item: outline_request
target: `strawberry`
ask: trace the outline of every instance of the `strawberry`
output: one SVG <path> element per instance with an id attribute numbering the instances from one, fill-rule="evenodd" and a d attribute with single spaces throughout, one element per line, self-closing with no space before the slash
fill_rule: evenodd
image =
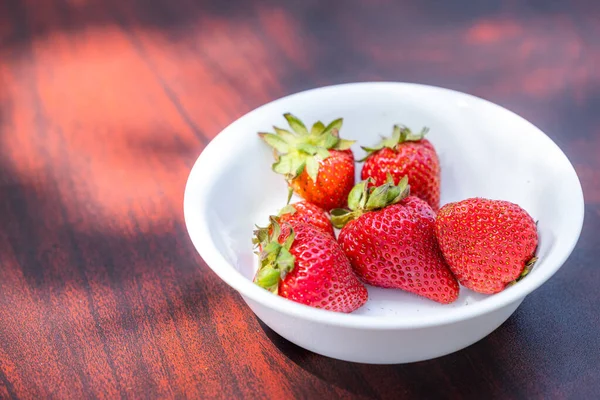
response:
<path id="1" fill-rule="evenodd" d="M 414 196 L 408 196 L 409 192 L 408 180 L 405 176 L 396 187 L 390 175 L 386 184 L 369 189 L 369 181 L 363 181 L 356 185 L 350 193 L 348 202 L 350 210 L 338 209 L 332 211 L 332 221 L 335 227 L 342 228 L 338 238 L 339 243 L 349 259 L 356 274 L 365 282 L 372 285 L 387 288 L 398 288 L 433 300 L 445 304 L 455 301 L 459 293 L 459 286 L 446 263 L 437 244 L 434 231 L 435 213 L 426 202 Z"/>
<path id="2" fill-rule="evenodd" d="M 436 212 L 439 207 L 440 199 L 440 166 L 438 156 L 431 142 L 424 138 L 429 128 L 425 128 L 418 134 L 413 134 L 407 127 L 396 125 L 390 138 L 384 138 L 376 147 L 361 147 L 367 152 L 367 156 L 360 161 L 366 161 L 361 172 L 361 179 L 372 178 L 374 186 L 384 185 L 388 173 L 392 175 L 396 183 L 404 176 L 408 177 L 411 189 L 411 194 L 425 200 Z"/>
<path id="3" fill-rule="evenodd" d="M 287 112 L 284 116 L 290 125 L 292 132 L 274 126 L 275 133 L 259 133 L 260 137 L 269 145 L 274 148 L 276 162 L 272 166 L 273 171 L 284 175 L 288 182 L 290 198 L 294 190 L 300 197 L 328 211 L 334 208 L 345 206 L 348 194 L 354 185 L 354 156 L 350 148 L 355 141 L 339 139 L 339 131 L 344 121 L 340 118 L 326 126 L 320 121 L 315 123 L 309 132 L 305 125 L 298 118 Z"/>
<path id="4" fill-rule="evenodd" d="M 334 230 L 328 215 L 324 210 L 313 204 L 305 201 L 295 203 L 287 205 L 281 209 L 279 215 L 281 224 L 296 222 L 303 222 L 313 226 L 335 238 Z"/>
<path id="5" fill-rule="evenodd" d="M 354 274 L 350 264 L 335 238 L 313 226 L 302 222 L 287 223 L 281 227 L 276 218 L 271 217 L 271 234 L 268 227 L 256 230 L 254 242 L 263 244 L 263 249 L 259 254 L 259 269 L 254 280 L 256 284 L 276 294 L 293 301 L 314 307 L 339 312 L 350 313 L 366 303 L 368 296 L 367 290 Z"/>
<path id="6" fill-rule="evenodd" d="M 538 239 L 536 223 L 526 211 L 517 205 L 507 201 L 471 198 L 459 202 L 447 204 L 441 208 L 436 218 L 435 228 L 438 241 L 444 257 L 461 284 L 470 289 L 480 293 L 489 294 L 500 292 L 509 284 L 525 276 L 530 270 L 537 259 L 534 255 L 538 244 Z"/>

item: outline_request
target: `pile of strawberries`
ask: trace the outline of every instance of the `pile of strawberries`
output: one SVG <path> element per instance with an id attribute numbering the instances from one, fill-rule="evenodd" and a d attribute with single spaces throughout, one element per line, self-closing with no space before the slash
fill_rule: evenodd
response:
<path id="1" fill-rule="evenodd" d="M 288 204 L 294 191 L 305 201 L 286 205 L 277 216 L 271 216 L 269 226 L 255 230 L 254 242 L 258 249 L 259 268 L 253 282 L 278 295 L 303 304 L 338 312 L 352 312 L 366 303 L 368 295 L 365 285 L 404 290 L 444 304 L 453 303 L 459 296 L 460 284 L 476 292 L 490 294 L 500 292 L 526 275 L 533 265 L 538 241 L 536 224 L 529 214 L 517 205 L 506 201 L 474 198 L 444 205 L 440 210 L 440 168 L 438 156 L 431 142 L 424 138 L 427 128 L 416 134 L 402 126 L 394 126 L 392 135 L 371 148 L 362 147 L 367 152 L 361 172 L 362 181 L 354 185 L 355 162 L 353 153 L 350 149 L 354 142 L 340 138 L 341 118 L 326 125 L 318 121 L 309 129 L 296 117 L 288 113 L 284 115 L 292 130 L 274 127 L 275 133 L 259 133 L 260 137 L 274 149 L 275 161 L 272 170 L 284 176 L 289 186 Z M 337 239 L 333 227 L 340 229 Z"/>

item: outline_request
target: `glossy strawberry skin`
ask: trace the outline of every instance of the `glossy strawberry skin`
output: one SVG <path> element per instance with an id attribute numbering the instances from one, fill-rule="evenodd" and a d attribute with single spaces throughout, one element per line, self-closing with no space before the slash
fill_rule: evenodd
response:
<path id="1" fill-rule="evenodd" d="M 490 294 L 502 291 L 507 284 L 518 278 L 523 271 L 526 263 L 534 257 L 538 242 L 537 227 L 531 216 L 518 205 L 505 201 L 473 198 L 454 203 L 446 204 L 439 212 L 436 218 L 436 235 L 444 256 L 450 267 L 462 285 L 479 293 Z"/>
<path id="2" fill-rule="evenodd" d="M 292 213 L 285 213 L 281 215 L 279 221 L 281 224 L 290 223 L 301 222 L 309 224 L 330 235 L 335 238 L 334 230 L 328 215 L 323 209 L 313 204 L 306 201 L 300 201 L 291 205 L 295 208 L 296 212 Z"/>
<path id="3" fill-rule="evenodd" d="M 355 273 L 366 283 L 383 288 L 397 288 L 420 295 L 444 304 L 451 303 L 457 299 L 459 292 L 459 285 L 446 264 L 438 247 L 434 232 L 435 213 L 426 202 L 414 196 L 410 196 L 397 204 L 388 206 L 380 210 L 368 212 L 350 222 L 341 230 L 338 241 L 353 266 Z"/>
<path id="4" fill-rule="evenodd" d="M 440 166 L 437 154 L 432 144 L 426 139 L 413 142 L 404 142 L 397 145 L 395 149 L 384 148 L 372 154 L 366 159 L 361 172 L 361 177 L 364 181 L 369 177 L 373 179 L 372 185 L 377 186 L 385 184 L 388 172 L 392 175 L 396 184 L 404 175 L 408 176 L 411 189 L 411 194 L 425 200 L 435 211 L 439 209 L 440 199 Z"/>
<path id="5" fill-rule="evenodd" d="M 292 180 L 291 185 L 293 189 L 299 196 L 325 210 L 329 211 L 334 208 L 340 208 L 346 206 L 348 194 L 354 185 L 354 177 L 355 173 L 354 160 L 354 156 L 351 150 L 329 150 L 330 156 L 324 160 L 320 162 L 319 169 L 316 182 L 313 181 L 305 170 L 296 178 Z"/>
<path id="6" fill-rule="evenodd" d="M 368 296 L 367 290 L 353 272 L 350 263 L 337 242 L 333 237 L 308 224 L 298 222 L 283 225 L 279 241 L 284 242 L 292 227 L 295 233 L 295 238 L 289 253 L 295 256 L 294 268 L 279 284 L 279 295 L 294 301 L 307 305 L 332 311 L 347 313 L 354 311 L 366 303 Z"/>

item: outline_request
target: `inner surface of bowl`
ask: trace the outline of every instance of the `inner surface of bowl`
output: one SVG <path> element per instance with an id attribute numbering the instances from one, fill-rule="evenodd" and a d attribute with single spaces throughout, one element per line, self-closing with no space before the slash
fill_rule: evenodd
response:
<path id="1" fill-rule="evenodd" d="M 250 281 L 257 267 L 251 239 L 255 224 L 263 224 L 285 204 L 287 189 L 283 178 L 271 171 L 272 151 L 256 136 L 259 131 L 272 132 L 272 125 L 287 127 L 282 113 L 292 112 L 308 125 L 320 120 L 326 124 L 338 117 L 345 118 L 340 136 L 358 141 L 353 148 L 357 159 L 363 155 L 360 145 L 374 145 L 381 135 L 390 135 L 394 124 L 403 124 L 418 132 L 424 125 L 431 129 L 427 137 L 433 144 L 439 154 L 442 170 L 441 204 L 476 196 L 512 201 L 526 209 L 538 223 L 540 242 L 538 249 L 539 260 L 530 275 L 516 285 L 495 296 L 480 295 L 462 287 L 459 299 L 451 305 L 444 305 L 398 290 L 369 287 L 369 302 L 353 314 L 370 316 L 419 317 L 447 314 L 450 309 L 470 307 L 526 286 L 531 291 L 554 273 L 566 259 L 579 235 L 583 212 L 581 189 L 572 166 L 555 144 L 534 126 L 511 112 L 486 101 L 453 91 L 419 85 L 374 83 L 335 86 L 300 93 L 268 104 L 248 114 L 228 127 L 209 147 L 203 155 L 203 173 L 202 193 L 195 193 L 191 176 L 186 195 L 186 204 L 199 208 L 193 218 L 201 218 L 217 250 L 231 266 Z M 360 179 L 361 164 L 356 164 L 356 178 Z M 196 222 L 188 220 L 189 214 L 186 209 L 186 219 L 189 225 Z"/>

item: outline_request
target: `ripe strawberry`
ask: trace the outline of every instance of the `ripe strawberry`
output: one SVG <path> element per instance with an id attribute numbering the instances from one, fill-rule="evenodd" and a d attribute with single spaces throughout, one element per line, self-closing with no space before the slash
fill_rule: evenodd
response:
<path id="1" fill-rule="evenodd" d="M 328 215 L 324 210 L 313 204 L 305 201 L 295 203 L 287 205 L 280 211 L 279 215 L 280 219 L 279 220 L 280 224 L 299 222 L 303 222 L 313 226 L 335 238 L 334 230 Z"/>
<path id="2" fill-rule="evenodd" d="M 352 265 L 355 272 L 364 282 L 376 286 L 388 288 L 399 288 L 428 298 L 443 304 L 451 303 L 457 299 L 459 292 L 459 286 L 447 265 L 437 244 L 434 231 L 435 213 L 426 202 L 414 196 L 408 196 L 410 190 L 405 176 L 395 187 L 390 176 L 387 184 L 369 189 L 369 181 L 363 181 L 356 185 L 350 194 L 348 200 L 350 211 L 338 209 L 332 211 L 332 221 L 335 227 L 343 227 L 337 239 Z"/>
<path id="3" fill-rule="evenodd" d="M 472 198 L 460 202 L 447 204 L 441 208 L 437 216 L 435 225 L 437 238 L 444 257 L 461 284 L 468 288 L 480 293 L 491 294 L 502 291 L 508 284 L 525 276 L 537 260 L 534 256 L 538 242 L 538 238 L 536 224 L 530 215 L 518 205 L 506 201 Z"/>
<path id="4" fill-rule="evenodd" d="M 281 228 L 275 217 L 271 219 L 272 231 L 268 234 L 269 228 L 261 228 L 255 232 L 255 243 L 263 244 L 263 250 L 259 253 L 260 265 L 254 281 L 260 286 L 285 298 L 307 305 L 328 310 L 348 313 L 357 309 L 366 303 L 368 296 L 367 290 L 354 274 L 350 264 L 335 238 L 308 224 L 301 222 L 287 223 Z"/>
<path id="5" fill-rule="evenodd" d="M 376 146 L 371 148 L 363 147 L 367 154 L 361 173 L 361 179 L 372 178 L 375 186 L 384 185 L 388 173 L 392 175 L 396 184 L 404 176 L 408 177 L 411 189 L 411 194 L 425 200 L 436 212 L 439 208 L 440 198 L 440 166 L 437 154 L 433 146 L 424 136 L 428 132 L 428 128 L 424 128 L 419 134 L 413 134 L 407 127 L 396 125 L 390 138 L 385 138 Z"/>
<path id="6" fill-rule="evenodd" d="M 345 206 L 348 194 L 354 184 L 354 156 L 350 148 L 355 141 L 339 139 L 339 133 L 343 120 L 337 119 L 326 126 L 320 121 L 314 124 L 309 132 L 305 125 L 298 118 L 287 112 L 284 116 L 288 122 L 293 132 L 274 127 L 275 133 L 259 133 L 260 137 L 275 150 L 275 156 L 276 160 L 272 167 L 275 172 L 283 174 L 288 182 L 290 197 L 293 191 L 306 200 L 328 211 L 334 208 Z"/>

